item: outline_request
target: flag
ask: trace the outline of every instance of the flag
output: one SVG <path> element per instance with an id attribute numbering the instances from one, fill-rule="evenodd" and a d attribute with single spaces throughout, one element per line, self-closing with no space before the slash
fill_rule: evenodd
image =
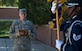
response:
<path id="1" fill-rule="evenodd" d="M 60 3 L 63 4 L 68 1 L 66 0 L 60 0 Z"/>

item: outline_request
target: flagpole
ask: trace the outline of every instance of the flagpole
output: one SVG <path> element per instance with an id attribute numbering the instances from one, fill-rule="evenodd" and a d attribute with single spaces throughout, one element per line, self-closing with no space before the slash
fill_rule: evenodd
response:
<path id="1" fill-rule="evenodd" d="M 58 12 L 58 0 L 54 0 L 55 3 L 56 1 L 56 18 L 57 30 L 57 39 L 60 40 L 60 28 L 59 23 Z M 60 51 L 59 48 L 58 51 Z"/>

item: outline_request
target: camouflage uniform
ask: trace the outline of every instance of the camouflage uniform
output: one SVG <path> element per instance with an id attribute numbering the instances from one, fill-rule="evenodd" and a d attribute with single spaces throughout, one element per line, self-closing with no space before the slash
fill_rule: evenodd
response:
<path id="1" fill-rule="evenodd" d="M 31 36 L 35 35 L 34 34 L 34 26 L 32 22 L 28 20 L 24 20 L 26 21 L 23 23 L 19 20 L 16 20 L 16 22 L 15 20 L 10 28 L 10 35 L 9 36 L 12 40 L 13 38 L 14 44 L 14 51 L 31 51 L 31 43 L 30 39 L 26 36 L 23 36 L 17 37 L 16 33 L 20 30 L 30 30 L 31 32 Z"/>

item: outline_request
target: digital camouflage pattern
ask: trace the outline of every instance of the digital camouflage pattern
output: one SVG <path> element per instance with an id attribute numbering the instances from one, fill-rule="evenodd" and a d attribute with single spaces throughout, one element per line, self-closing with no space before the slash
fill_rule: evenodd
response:
<path id="1" fill-rule="evenodd" d="M 34 26 L 32 22 L 28 20 L 24 20 L 26 21 L 23 23 L 19 20 L 17 20 L 13 22 L 11 27 L 10 28 L 10 35 L 9 36 L 12 40 L 13 38 L 14 44 L 14 51 L 30 51 L 31 49 L 31 42 L 28 36 L 21 36 L 19 37 L 15 34 L 20 30 L 30 30 L 31 32 L 31 36 L 30 36 L 31 38 L 34 34 Z"/>

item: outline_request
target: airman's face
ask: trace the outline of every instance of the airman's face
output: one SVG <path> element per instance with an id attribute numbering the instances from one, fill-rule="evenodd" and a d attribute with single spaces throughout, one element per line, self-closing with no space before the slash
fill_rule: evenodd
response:
<path id="1" fill-rule="evenodd" d="M 21 19 L 26 19 L 26 14 L 22 13 L 19 13 L 20 20 Z"/>
<path id="2" fill-rule="evenodd" d="M 72 14 L 72 12 L 74 8 L 75 7 L 69 7 L 67 10 L 68 15 L 71 16 L 75 13 L 73 12 Z"/>
<path id="3" fill-rule="evenodd" d="M 80 7 L 76 7 L 76 8 L 75 10 L 75 6 L 73 7 L 69 7 L 67 12 L 69 16 L 73 17 L 75 15 L 79 14 L 80 10 Z"/>

